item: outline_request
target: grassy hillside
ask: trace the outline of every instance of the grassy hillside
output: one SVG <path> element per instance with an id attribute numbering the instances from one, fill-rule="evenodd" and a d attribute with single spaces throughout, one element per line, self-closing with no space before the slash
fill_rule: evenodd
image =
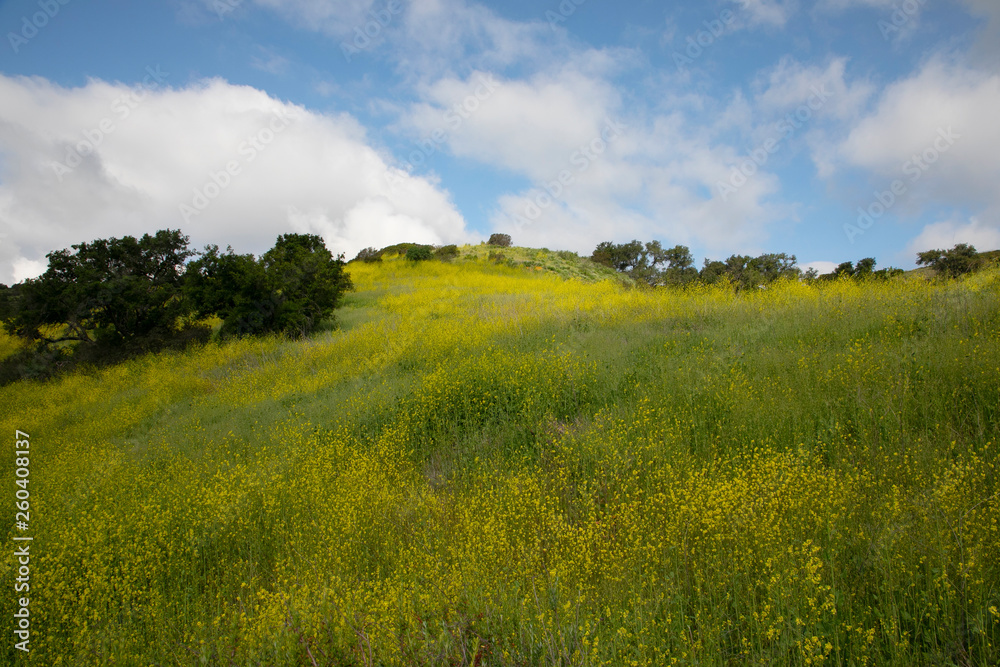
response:
<path id="1" fill-rule="evenodd" d="M 1000 403 L 1000 272 L 991 270 L 957 282 L 786 283 L 740 295 L 721 289 L 633 290 L 613 280 L 562 279 L 557 261 L 584 266 L 554 253 L 509 250 L 509 258 L 553 267 L 532 272 L 488 260 L 488 248 L 472 246 L 455 263 L 393 261 L 349 265 L 357 290 L 338 314 L 341 327 L 305 341 L 247 340 L 138 359 L 113 368 L 0 388 L 0 423 L 4 432 L 26 431 L 31 440 L 32 652 L 24 665 L 599 665 L 888 664 L 984 665 L 1000 663 L 1000 502 L 996 477 Z M 0 556 L 5 590 L 13 590 L 16 562 L 10 546 Z M 14 456 L 0 461 L 0 473 L 13 492 Z M 0 597 L 0 611 L 10 619 L 16 603 L 13 593 Z M 0 654 L 10 664 L 16 653 L 8 640 Z"/>
<path id="2" fill-rule="evenodd" d="M 589 282 L 609 279 L 629 285 L 635 284 L 632 279 L 607 266 L 592 261 L 588 258 L 569 251 L 552 251 L 546 248 L 538 249 L 522 247 L 503 247 L 491 246 L 484 243 L 477 245 L 467 245 L 458 247 L 458 255 L 452 262 L 486 262 L 513 267 L 519 267 L 534 271 L 541 271 L 553 273 L 563 278 L 574 278 Z"/>

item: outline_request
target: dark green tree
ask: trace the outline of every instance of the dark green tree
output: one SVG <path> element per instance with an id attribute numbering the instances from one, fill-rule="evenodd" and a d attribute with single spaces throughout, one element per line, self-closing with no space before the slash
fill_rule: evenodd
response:
<path id="1" fill-rule="evenodd" d="M 699 274 L 700 281 L 706 284 L 713 284 L 726 277 L 726 263 L 718 260 L 710 260 L 706 258 L 704 261 L 704 265 Z"/>
<path id="2" fill-rule="evenodd" d="M 500 233 L 492 233 L 487 243 L 490 245 L 502 247 L 510 247 L 512 243 L 511 236 L 508 234 Z"/>
<path id="3" fill-rule="evenodd" d="M 859 261 L 855 267 L 852 275 L 857 278 L 866 278 L 872 276 L 876 262 L 875 258 L 868 257 L 870 258 L 865 258 Z"/>
<path id="4" fill-rule="evenodd" d="M 844 277 L 854 277 L 854 265 L 852 261 L 847 261 L 839 264 L 831 275 L 835 278 Z"/>
<path id="5" fill-rule="evenodd" d="M 209 245 L 198 259 L 189 263 L 185 276 L 185 292 L 197 316 L 202 318 L 217 316 L 224 321 L 219 334 L 226 338 L 278 330 L 274 320 L 277 300 L 268 283 L 263 264 L 251 254 L 236 255 L 229 247 L 225 254 L 220 254 L 218 246 Z"/>
<path id="6" fill-rule="evenodd" d="M 20 285 L 9 286 L 0 283 L 0 323 L 5 322 L 14 316 L 17 310 L 17 306 L 20 289 Z"/>
<path id="7" fill-rule="evenodd" d="M 327 249 L 321 237 L 316 235 L 286 234 L 278 238 L 274 247 L 263 255 L 261 259 L 267 284 L 272 293 L 272 299 L 275 304 L 275 330 L 294 335 L 306 335 L 315 329 L 321 321 L 331 316 L 344 293 L 353 288 L 350 278 L 344 269 L 343 255 L 336 257 Z"/>
<path id="8" fill-rule="evenodd" d="M 281 332 L 295 336 L 307 335 L 332 314 L 344 292 L 353 287 L 344 268 L 343 256 L 333 257 L 320 237 L 314 235 L 288 234 L 279 237 L 274 247 L 257 260 L 251 254 L 235 255 L 230 247 L 225 254 L 220 254 L 217 246 L 208 246 L 200 258 L 190 263 L 185 278 L 185 292 L 199 317 L 216 315 L 224 321 L 220 335 L 226 337 Z"/>
<path id="9" fill-rule="evenodd" d="M 752 271 L 749 266 L 752 257 L 748 256 L 734 254 L 725 260 L 725 273 L 732 282 L 738 286 L 742 286 L 750 284 L 755 281 L 755 276 L 751 275 Z"/>
<path id="10" fill-rule="evenodd" d="M 680 285 L 689 283 L 698 278 L 698 272 L 694 265 L 694 259 L 688 247 L 681 245 L 676 245 L 675 247 L 665 250 L 656 255 L 650 253 L 651 259 L 657 260 L 652 264 L 659 272 L 660 281 L 664 284 Z M 657 249 L 660 243 L 655 242 Z"/>
<path id="11" fill-rule="evenodd" d="M 629 272 L 636 268 L 643 268 L 645 258 L 643 245 L 638 239 L 624 244 L 615 244 L 611 242 L 602 242 L 596 248 L 591 258 L 595 262 L 611 267 L 621 272 Z"/>
<path id="12" fill-rule="evenodd" d="M 955 277 L 978 270 L 984 263 L 973 245 L 963 243 L 955 245 L 951 250 L 931 250 L 918 253 L 917 264 L 930 266 L 939 276 Z"/>
<path id="13" fill-rule="evenodd" d="M 407 260 L 416 262 L 430 260 L 433 256 L 433 250 L 432 246 L 422 245 L 418 245 L 408 249 L 405 256 Z"/>
<path id="14" fill-rule="evenodd" d="M 759 284 L 766 284 L 782 278 L 797 278 L 801 275 L 801 271 L 796 265 L 796 256 L 783 253 L 765 253 L 748 261 L 748 267 L 754 272 Z"/>
<path id="15" fill-rule="evenodd" d="M 88 343 L 101 342 L 112 346 L 135 345 L 144 347 L 156 345 L 175 335 L 178 320 L 190 310 L 185 300 L 181 298 L 181 279 L 185 262 L 194 253 L 188 249 L 188 238 L 176 230 L 162 230 L 151 236 L 103 239 L 71 246 L 72 250 L 60 250 L 48 253 L 49 267 L 41 277 L 22 283 L 15 313 L 7 318 L 6 327 L 12 334 L 45 343 L 73 340 Z M 54 338 L 42 333 L 45 327 L 58 327 L 62 332 Z"/>

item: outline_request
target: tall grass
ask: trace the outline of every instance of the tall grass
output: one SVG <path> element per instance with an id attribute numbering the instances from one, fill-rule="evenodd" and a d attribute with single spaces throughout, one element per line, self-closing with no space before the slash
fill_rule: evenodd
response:
<path id="1" fill-rule="evenodd" d="M 340 313 L 343 327 L 301 343 L 261 338 L 159 355 L 46 383 L 22 382 L 0 389 L 0 427 L 28 431 L 32 441 L 32 653 L 23 657 L 5 642 L 4 660 L 40 665 L 342 665 L 985 664 L 1000 663 L 1000 507 L 996 476 L 1000 395 L 1000 271 L 958 282 L 780 283 L 767 290 L 737 294 L 724 288 L 649 291 L 625 289 L 613 281 L 587 283 L 481 261 L 419 264 L 393 260 L 350 266 L 357 289 Z M 13 548 L 0 553 L 4 590 L 13 591 Z M 14 482 L 13 456 L 0 460 L 0 478 Z M 0 596 L 0 612 L 11 618 L 15 595 Z"/>

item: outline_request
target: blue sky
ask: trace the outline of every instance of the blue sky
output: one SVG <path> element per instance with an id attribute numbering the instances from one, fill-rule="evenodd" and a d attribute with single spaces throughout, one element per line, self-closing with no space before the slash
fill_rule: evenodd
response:
<path id="1" fill-rule="evenodd" d="M 970 241 L 982 250 L 1000 248 L 1000 6 L 995 0 L 712 0 L 705 3 L 566 1 L 483 3 L 461 0 L 183 0 L 137 3 L 122 0 L 6 0 L 0 6 L 0 282 L 10 283 L 42 272 L 47 252 L 86 240 L 181 228 L 198 248 L 210 242 L 259 254 L 286 231 L 321 234 L 331 249 L 352 256 L 361 248 L 410 241 L 440 244 L 483 241 L 491 232 L 509 232 L 517 244 L 590 253 L 599 241 L 653 240 L 690 246 L 698 260 L 764 252 L 792 252 L 802 265 L 828 269 L 838 262 L 875 256 L 880 266 L 913 267 L 916 251 Z"/>

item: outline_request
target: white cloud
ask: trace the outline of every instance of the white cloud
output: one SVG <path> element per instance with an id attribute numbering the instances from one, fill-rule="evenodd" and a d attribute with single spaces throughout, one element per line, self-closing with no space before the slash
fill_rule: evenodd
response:
<path id="1" fill-rule="evenodd" d="M 904 179 L 918 198 L 960 205 L 977 204 L 1000 212 L 1000 192 L 995 185 L 1000 179 L 1000 125 L 996 121 L 996 111 L 1000 106 L 1000 76 L 936 60 L 929 61 L 918 73 L 886 88 L 873 113 L 859 122 L 836 150 L 844 163 L 866 169 L 882 179 Z M 1000 224 L 1000 218 L 990 217 L 990 224 Z M 914 164 L 920 172 L 917 178 Z"/>
<path id="2" fill-rule="evenodd" d="M 861 112 L 876 89 L 871 83 L 864 80 L 848 83 L 845 76 L 847 58 L 832 58 L 825 68 L 804 65 L 787 55 L 773 68 L 760 77 L 754 85 L 760 91 L 756 99 L 759 109 L 764 112 L 781 113 L 809 104 L 817 115 L 827 115 L 839 120 L 851 120 Z"/>
<path id="3" fill-rule="evenodd" d="M 385 49 L 405 77 L 418 81 L 430 81 L 457 73 L 462 76 L 471 69 L 496 70 L 516 63 L 533 62 L 550 58 L 557 52 L 568 54 L 568 38 L 565 28 L 550 25 L 544 18 L 544 9 L 539 10 L 537 19 L 532 21 L 509 21 L 482 4 L 462 0 L 252 0 L 256 5 L 275 11 L 293 25 L 325 34 L 337 41 L 341 51 L 347 50 L 349 58 L 357 55 L 350 49 L 357 49 L 359 53 L 378 53 L 378 49 Z"/>
<path id="4" fill-rule="evenodd" d="M 12 273 L 13 277 L 13 282 L 17 283 L 30 278 L 36 278 L 46 271 L 48 265 L 47 261 L 29 260 L 24 258 L 20 258 L 14 261 Z"/>
<path id="5" fill-rule="evenodd" d="M 425 101 L 411 108 L 401 122 L 418 136 L 426 139 L 439 130 L 444 132 L 444 141 L 453 154 L 521 173 L 535 179 L 548 178 L 565 166 L 574 151 L 600 134 L 605 121 L 618 112 L 619 101 L 613 88 L 602 81 L 570 70 L 554 76 L 540 75 L 528 80 L 505 81 L 484 73 L 475 72 L 465 81 L 449 78 L 439 80 L 426 90 Z"/>
<path id="6" fill-rule="evenodd" d="M 806 84 L 830 87 L 831 99 L 824 113 L 837 120 L 852 116 L 870 93 L 866 83 L 845 83 L 845 60 L 834 60 L 819 68 L 786 61 L 762 88 L 764 99 L 749 100 L 737 89 L 726 103 L 663 76 L 655 83 L 647 79 L 640 97 L 616 83 L 620 74 L 641 72 L 646 63 L 631 49 L 586 48 L 572 41 L 567 26 L 549 26 L 541 8 L 535 20 L 510 21 L 479 3 L 462 0 L 412 0 L 384 48 L 416 102 L 376 101 L 372 105 L 399 118 L 393 129 L 414 141 L 403 157 L 419 170 L 428 156 L 440 150 L 528 180 L 533 186 L 500 197 L 490 223 L 497 228 L 510 224 L 567 170 L 573 179 L 535 221 L 518 229 L 520 242 L 590 251 L 597 241 L 632 235 L 701 245 L 715 252 L 747 251 L 763 246 L 775 219 L 795 219 L 795 208 L 770 202 L 779 192 L 779 178 L 763 167 L 729 196 L 717 187 L 747 155 L 722 140 L 738 132 L 743 140 L 755 131 L 755 117 L 770 121 L 809 90 Z M 782 27 L 798 8 L 797 0 L 740 0 L 740 27 Z M 254 0 L 304 20 L 327 6 L 302 0 Z M 609 121 L 628 126 L 627 131 L 602 144 L 601 135 Z M 326 224 L 322 216 L 307 212 L 304 217 L 319 229 Z M 320 19 L 302 24 L 329 32 Z M 601 154 L 588 157 L 586 147 L 593 143 Z"/>
<path id="7" fill-rule="evenodd" d="M 820 275 L 831 273 L 837 268 L 838 263 L 827 261 L 814 261 L 805 264 L 801 264 L 800 267 L 804 272 L 814 268 Z"/>
<path id="8" fill-rule="evenodd" d="M 777 191 L 777 178 L 761 170 L 732 196 L 723 196 L 716 186 L 731 177 L 731 165 L 739 161 L 735 149 L 713 146 L 717 134 L 731 131 L 727 123 L 715 124 L 708 130 L 687 123 L 684 114 L 676 111 L 644 120 L 641 114 L 627 112 L 616 88 L 599 73 L 581 71 L 575 64 L 519 80 L 491 80 L 488 74 L 474 73 L 466 79 L 445 78 L 423 89 L 424 101 L 405 110 L 399 124 L 423 144 L 526 177 L 534 184 L 530 189 L 501 196 L 490 222 L 494 228 L 513 233 L 521 244 L 562 247 L 588 253 L 599 241 L 626 238 L 657 238 L 672 243 L 696 243 L 721 252 L 764 243 L 767 223 L 782 212 L 762 201 Z M 725 107 L 719 118 L 742 117 L 750 113 L 740 95 Z M 468 112 L 456 115 L 455 104 Z M 676 102 L 683 107 L 691 101 L 685 98 Z M 589 60 L 585 52 L 577 62 Z"/>
<path id="9" fill-rule="evenodd" d="M 149 91 L 129 109 L 129 88 L 94 80 L 81 88 L 65 89 L 42 79 L 0 77 L 0 165 L 0 225 L 7 234 L 0 245 L 0 283 L 26 270 L 51 250 L 102 237 L 136 235 L 164 228 L 182 229 L 198 247 L 206 243 L 231 244 L 240 252 L 261 252 L 272 245 L 276 236 L 294 229 L 324 234 L 332 251 L 352 254 L 363 247 L 415 239 L 440 243 L 469 241 L 463 219 L 446 193 L 429 180 L 400 173 L 366 142 L 365 132 L 352 117 L 320 115 L 274 99 L 256 89 L 214 80 L 184 88 Z M 80 164 L 67 173 L 54 165 L 70 163 L 81 153 Z M 87 148 L 87 137 L 98 146 L 91 152 Z M 191 207 L 185 220 L 180 205 Z M 227 164 L 237 175 L 226 174 Z"/>
<path id="10" fill-rule="evenodd" d="M 933 249 L 949 249 L 960 243 L 966 243 L 974 246 L 980 251 L 986 251 L 1000 249 L 1000 228 L 994 225 L 987 225 L 977 218 L 972 218 L 967 222 L 953 220 L 938 222 L 925 226 L 919 235 L 910 242 L 907 247 L 907 255 L 911 260 L 917 253 Z"/>

